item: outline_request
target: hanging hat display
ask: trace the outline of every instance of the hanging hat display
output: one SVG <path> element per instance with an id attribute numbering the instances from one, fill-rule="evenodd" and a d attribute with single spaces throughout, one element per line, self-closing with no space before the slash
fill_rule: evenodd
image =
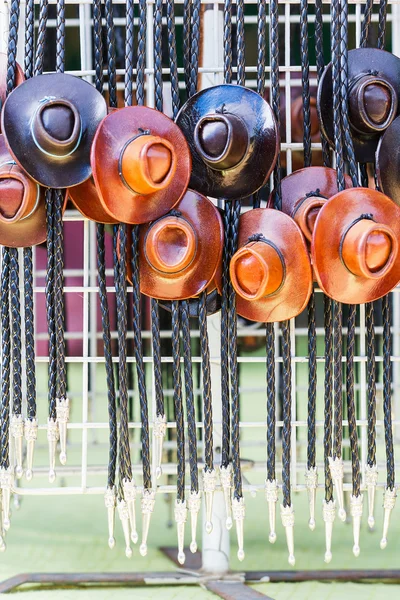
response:
<path id="1" fill-rule="evenodd" d="M 384 193 L 392 199 L 396 204 L 400 206 L 400 187 L 399 183 L 400 165 L 399 138 L 400 140 L 400 117 L 397 117 L 391 124 L 380 139 L 376 154 L 376 172 L 380 189 Z"/>
<path id="2" fill-rule="evenodd" d="M 176 118 L 176 122 L 183 132 L 188 142 L 192 154 L 193 168 L 189 186 L 208 196 L 239 199 L 251 195 L 265 184 L 275 164 L 278 150 L 278 137 L 276 123 L 271 109 L 267 102 L 256 92 L 238 85 L 229 85 L 225 84 L 206 89 L 192 96 L 181 109 Z"/>
<path id="3" fill-rule="evenodd" d="M 307 242 L 311 243 L 314 224 L 320 209 L 327 201 L 332 196 L 338 192 L 337 181 L 337 174 L 335 170 L 331 168 L 315 166 L 301 169 L 293 173 L 282 179 L 281 184 L 281 210 L 291 217 L 297 224 L 300 228 Z M 350 177 L 346 176 L 346 186 L 351 188 L 351 181 Z M 273 202 L 274 192 L 272 192 L 270 203 Z"/>
<path id="4" fill-rule="evenodd" d="M 140 224 L 151 221 L 167 213 L 180 199 L 186 190 L 190 178 L 191 162 L 189 148 L 181 131 L 170 119 L 160 112 L 146 107 L 133 106 L 121 109 L 108 115 L 99 126 L 92 146 L 91 159 L 94 179 L 103 210 L 118 222 Z"/>
<path id="5" fill-rule="evenodd" d="M 7 94 L 7 76 L 8 58 L 5 53 L 0 53 L 0 111 L 1 111 L 5 102 Z M 25 80 L 25 76 L 21 67 L 17 62 L 16 64 L 15 75 L 14 88 L 20 85 Z M 0 130 L 1 133 L 1 127 Z"/>
<path id="6" fill-rule="evenodd" d="M 7 149 L 3 135 L 0 135 L 0 244 L 10 247 L 28 247 L 42 243 L 46 240 L 46 216 L 44 190 L 35 182 L 17 165 Z"/>
<path id="7" fill-rule="evenodd" d="M 374 48 L 358 48 L 348 52 L 349 106 L 349 117 L 356 160 L 362 162 L 373 162 L 379 138 L 398 114 L 399 110 L 398 101 L 398 94 L 400 86 L 400 59 L 389 52 Z M 318 92 L 318 111 L 322 130 L 332 147 L 334 147 L 332 71 L 332 64 L 328 64 L 320 81 Z"/>
<path id="8" fill-rule="evenodd" d="M 2 130 L 11 153 L 17 162 L 35 181 L 44 186 L 60 189 L 76 185 L 88 179 L 91 175 L 90 156 L 90 149 L 97 126 L 106 114 L 106 103 L 100 93 L 85 80 L 62 73 L 52 73 L 31 78 L 19 86 L 6 100 L 2 115 Z"/>
<path id="9" fill-rule="evenodd" d="M 198 295 L 213 281 L 221 260 L 223 243 L 223 224 L 218 210 L 211 201 L 195 191 L 188 190 L 175 208 L 166 215 L 148 225 L 141 226 L 139 253 L 140 279 L 141 293 L 162 300 L 178 300 L 190 298 Z"/>
<path id="10" fill-rule="evenodd" d="M 279 211 L 272 209 L 253 209 L 242 215 L 239 222 L 239 230 L 238 251 L 233 255 L 230 265 L 230 276 L 237 295 L 236 300 L 238 314 L 252 321 L 265 322 L 278 322 L 297 316 L 307 305 L 312 290 L 312 274 L 310 261 L 306 245 L 300 229 L 291 218 Z"/>
<path id="11" fill-rule="evenodd" d="M 319 285 L 325 294 L 337 301 L 352 304 L 371 302 L 383 296 L 393 289 L 400 282 L 400 257 L 398 251 L 400 236 L 400 209 L 387 196 L 375 190 L 364 188 L 354 188 L 340 192 L 331 198 L 320 210 L 315 223 L 311 247 L 313 265 Z"/>
<path id="12" fill-rule="evenodd" d="M 68 189 L 66 198 L 72 202 L 82 215 L 89 219 L 98 223 L 109 224 L 115 224 L 118 222 L 105 211 L 101 202 L 100 203 L 98 192 L 92 177 L 81 184 Z"/>

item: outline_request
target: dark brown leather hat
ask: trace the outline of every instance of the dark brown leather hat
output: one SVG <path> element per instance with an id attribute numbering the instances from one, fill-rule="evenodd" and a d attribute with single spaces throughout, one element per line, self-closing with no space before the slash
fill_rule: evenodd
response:
<path id="1" fill-rule="evenodd" d="M 319 285 L 326 294 L 337 301 L 352 304 L 359 304 L 376 300 L 391 291 L 400 282 L 400 257 L 399 253 L 400 227 L 400 209 L 386 196 L 380 192 L 366 188 L 353 188 L 337 193 L 321 209 L 315 222 L 311 249 L 314 269 Z"/>
<path id="2" fill-rule="evenodd" d="M 197 192 L 188 189 L 184 196 L 172 211 L 155 221 L 140 228 L 139 252 L 140 284 L 141 293 L 162 300 L 174 300 L 187 299 L 198 295 L 213 281 L 221 261 L 223 244 L 223 224 L 218 210 L 212 202 Z"/>
<path id="3" fill-rule="evenodd" d="M 327 201 L 327 200 L 338 192 L 337 181 L 337 174 L 335 170 L 330 168 L 315 166 L 301 169 L 293 173 L 282 179 L 281 184 L 281 199 L 282 203 L 281 207 L 282 211 L 291 216 L 300 228 L 308 243 L 311 243 L 313 230 L 316 218 L 320 209 Z M 351 178 L 345 175 L 346 187 L 352 187 Z M 269 204 L 272 208 L 274 199 L 275 192 L 272 192 Z"/>
<path id="4" fill-rule="evenodd" d="M 192 155 L 193 167 L 189 186 L 208 196 L 240 199 L 249 196 L 265 184 L 276 162 L 278 147 L 277 126 L 271 109 L 267 102 L 254 91 L 237 85 L 219 85 L 202 91 L 191 97 L 181 109 L 176 118 L 176 122 L 183 132 L 189 144 Z"/>
<path id="5" fill-rule="evenodd" d="M 44 195 L 44 190 L 25 173 L 15 162 L 9 152 L 5 143 L 4 136 L 0 134 L 0 244 L 11 247 L 27 247 L 39 244 L 46 240 L 46 215 Z"/>
<path id="6" fill-rule="evenodd" d="M 6 53 L 0 53 L 0 111 L 1 111 L 5 102 L 7 94 L 7 72 L 8 58 Z M 15 87 L 19 86 L 25 79 L 23 71 L 20 65 L 16 62 L 16 68 L 14 86 Z M 1 133 L 1 127 L 0 130 Z"/>
<path id="7" fill-rule="evenodd" d="M 95 182 L 103 209 L 116 221 L 133 224 L 142 224 L 156 219 L 169 211 L 180 199 L 185 192 L 189 181 L 191 166 L 190 152 L 183 134 L 173 121 L 159 111 L 145 107 L 134 106 L 124 108 L 109 114 L 99 127 L 92 146 L 91 160 Z"/>
<path id="8" fill-rule="evenodd" d="M 11 153 L 19 165 L 36 181 L 41 185 L 58 189 L 74 186 L 88 179 L 91 175 L 90 156 L 90 149 L 97 126 L 106 114 L 106 103 L 100 93 L 89 83 L 79 78 L 63 73 L 52 73 L 31 78 L 14 90 L 6 100 L 2 115 L 2 129 Z"/>
<path id="9" fill-rule="evenodd" d="M 236 292 L 236 304 L 238 314 L 252 321 L 265 322 L 283 321 L 297 316 L 307 305 L 312 289 L 312 271 L 308 251 L 302 234 L 299 227 L 288 215 L 273 209 L 253 209 L 240 216 L 239 227 L 238 251 L 233 255 L 230 265 L 230 273 L 232 284 Z"/>
<path id="10" fill-rule="evenodd" d="M 399 150 L 400 130 L 400 117 L 397 117 L 391 124 L 380 139 L 376 154 L 376 170 L 379 186 L 382 192 L 388 196 L 400 207 L 400 154 Z"/>
<path id="11" fill-rule="evenodd" d="M 400 59 L 388 52 L 374 48 L 359 48 L 352 50 L 348 53 L 349 103 L 349 116 L 356 160 L 362 162 L 373 162 L 375 152 L 380 136 L 399 113 L 398 97 L 400 86 Z M 332 64 L 329 64 L 324 72 L 319 85 L 318 94 L 318 111 L 322 129 L 332 147 L 334 146 L 333 118 Z"/>

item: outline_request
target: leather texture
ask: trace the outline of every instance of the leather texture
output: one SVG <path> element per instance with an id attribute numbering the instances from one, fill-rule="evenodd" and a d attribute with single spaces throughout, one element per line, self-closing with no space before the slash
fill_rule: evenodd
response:
<path id="1" fill-rule="evenodd" d="M 130 224 L 143 224 L 154 220 L 165 214 L 175 206 L 186 191 L 190 176 L 191 160 L 188 145 L 182 133 L 173 121 L 160 112 L 146 107 L 133 106 L 121 109 L 113 112 L 100 124 L 92 145 L 91 158 L 94 179 L 102 209 L 114 220 Z M 140 147 L 138 152 L 133 152 L 131 164 L 127 160 L 123 171 L 124 156 L 125 150 L 139 143 Z M 160 178 L 165 185 L 155 185 L 156 189 L 146 189 L 143 194 L 143 185 L 149 183 L 149 176 L 154 177 L 153 182 Z M 135 192 L 135 187 L 142 189 L 141 193 Z"/>
<path id="2" fill-rule="evenodd" d="M 400 154 L 399 150 L 400 130 L 400 117 L 397 117 L 387 129 L 381 138 L 379 142 L 376 154 L 376 173 L 380 190 L 392 199 L 396 204 L 400 206 Z"/>
<path id="3" fill-rule="evenodd" d="M 90 178 L 81 184 L 67 189 L 67 200 L 70 200 L 83 216 L 98 223 L 109 224 L 115 224 L 119 222 L 110 216 L 108 212 L 105 211 L 100 201 L 97 189 L 92 176 Z"/>
<path id="4" fill-rule="evenodd" d="M 330 199 L 320 211 L 315 223 L 311 248 L 314 271 L 319 285 L 325 294 L 337 301 L 350 304 L 360 304 L 376 300 L 390 292 L 400 281 L 400 254 L 396 250 L 400 236 L 400 209 L 390 198 L 378 191 L 365 188 L 352 188 L 338 193 Z M 367 221 L 367 226 L 372 227 L 370 236 L 361 236 L 359 221 Z M 392 260 L 392 266 L 388 270 L 387 259 Z M 371 273 L 366 273 L 368 265 L 371 269 Z"/>
<path id="5" fill-rule="evenodd" d="M 80 184 L 91 176 L 90 149 L 98 124 L 106 115 L 106 103 L 100 93 L 89 83 L 79 78 L 63 73 L 52 73 L 31 78 L 15 89 L 6 100 L 2 114 L 2 130 L 11 153 L 15 160 L 35 181 L 44 186 L 58 189 L 65 188 Z M 39 132 L 43 137 L 48 136 L 46 147 L 40 148 L 35 137 L 35 121 L 40 119 Z M 76 138 L 75 119 L 78 113 L 81 127 L 75 144 L 65 144 L 65 140 L 71 133 Z M 71 104 L 76 112 L 75 116 L 64 103 Z M 61 141 L 57 151 L 57 140 Z M 66 147 L 62 151 L 63 142 Z M 51 146 L 53 153 L 48 151 Z"/>
<path id="6" fill-rule="evenodd" d="M 7 94 L 7 65 L 8 61 L 7 54 L 3 53 L 0 53 L 0 112 L 1 112 L 5 102 Z M 22 67 L 16 62 L 15 83 L 14 87 L 18 86 L 25 80 L 25 76 Z M 1 126 L 0 128 L 0 134 L 1 132 Z"/>

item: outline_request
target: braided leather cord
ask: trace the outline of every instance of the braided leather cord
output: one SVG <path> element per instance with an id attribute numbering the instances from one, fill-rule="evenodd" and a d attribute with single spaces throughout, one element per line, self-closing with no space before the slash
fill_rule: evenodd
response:
<path id="1" fill-rule="evenodd" d="M 222 265 L 222 286 L 221 309 L 221 388 L 222 410 L 222 435 L 221 458 L 221 465 L 226 468 L 230 461 L 230 404 L 229 381 L 229 352 L 228 313 L 228 299 L 229 265 L 230 261 L 229 252 L 230 226 L 230 202 L 225 201 L 224 224 L 224 239 Z"/>
<path id="2" fill-rule="evenodd" d="M 116 72 L 116 62 L 115 39 L 115 30 L 113 12 L 113 5 L 112 0 L 105 0 L 106 39 L 107 47 L 108 73 L 109 104 L 111 108 L 117 108 L 117 95 Z"/>
<path id="3" fill-rule="evenodd" d="M 279 6 L 277 0 L 271 0 L 270 5 L 270 50 L 272 101 L 271 105 L 277 125 L 277 131 L 280 132 L 280 95 L 279 72 Z M 274 206 L 276 209 L 281 210 L 281 173 L 280 154 L 279 152 L 274 170 L 274 187 L 275 191 Z"/>
<path id="4" fill-rule="evenodd" d="M 21 354 L 22 350 L 21 335 L 21 321 L 20 302 L 19 279 L 19 273 L 18 248 L 10 248 L 10 279 L 12 330 L 12 374 L 13 396 L 13 413 L 19 416 L 22 412 L 22 373 Z"/>
<path id="5" fill-rule="evenodd" d="M 383 405 L 384 415 L 385 444 L 386 448 L 387 478 L 387 488 L 393 490 L 395 483 L 395 469 L 394 454 L 393 437 L 392 414 L 392 392 L 391 369 L 391 317 L 390 298 L 387 294 L 382 300 L 383 330 L 383 393 L 384 401 Z"/>
<path id="6" fill-rule="evenodd" d="M 38 27 L 36 52 L 34 74 L 37 75 L 43 73 L 43 67 L 45 46 L 45 42 L 47 30 L 48 10 L 48 0 L 40 0 L 40 10 Z"/>
<path id="7" fill-rule="evenodd" d="M 49 345 L 48 390 L 49 412 L 49 419 L 56 420 L 56 396 L 57 374 L 56 334 L 56 327 L 53 297 L 54 291 L 54 255 L 53 198 L 54 191 L 48 188 L 45 193 L 47 232 L 47 261 L 45 290 Z"/>
<path id="8" fill-rule="evenodd" d="M 337 302 L 333 302 L 333 329 L 334 333 L 333 340 L 333 361 L 334 365 L 333 380 L 334 410 L 333 456 L 341 459 L 342 449 L 342 420 L 343 406 L 342 383 L 342 305 Z"/>
<path id="9" fill-rule="evenodd" d="M 133 81 L 134 59 L 134 0 L 126 0 L 126 28 L 125 51 L 125 93 L 124 98 L 125 102 L 125 106 L 132 106 L 133 92 Z"/>
<path id="10" fill-rule="evenodd" d="M 356 413 L 354 395 L 354 363 L 355 341 L 356 313 L 356 306 L 352 304 L 349 308 L 348 322 L 347 345 L 346 383 L 348 418 L 349 433 L 351 454 L 352 470 L 352 492 L 353 496 L 358 497 L 362 491 L 360 491 L 361 477 L 356 418 Z"/>
<path id="11" fill-rule="evenodd" d="M 62 216 L 62 211 L 64 200 L 62 190 L 55 190 L 53 207 L 54 215 L 54 244 L 55 260 L 54 264 L 55 270 L 55 292 L 54 296 L 56 325 L 57 371 L 57 394 L 58 398 L 66 398 L 66 374 L 64 325 L 65 306 L 63 266 L 64 268 L 64 236 Z"/>
<path id="12" fill-rule="evenodd" d="M 10 327 L 9 297 L 10 269 L 10 255 L 9 248 L 3 246 L 2 255 L 1 292 L 1 310 L 2 354 L 1 385 L 1 411 L 0 452 L 1 450 L 0 465 L 3 468 L 9 468 L 9 434 L 10 412 L 10 352 L 11 348 Z"/>
<path id="13" fill-rule="evenodd" d="M 258 34 L 257 49 L 257 93 L 264 97 L 265 87 L 265 72 L 266 50 L 266 0 L 258 0 L 258 20 L 257 18 L 258 27 L 257 36 Z"/>
<path id="14" fill-rule="evenodd" d="M 102 28 L 101 0 L 93 0 L 93 25 L 94 47 L 95 84 L 96 89 L 102 94 L 104 85 L 103 64 L 103 51 Z"/>
<path id="15" fill-rule="evenodd" d="M 371 24 L 371 20 L 373 7 L 373 0 L 366 0 L 364 7 L 364 11 L 362 23 L 361 28 L 360 47 L 364 48 L 367 46 L 368 40 L 369 29 Z"/>
<path id="16" fill-rule="evenodd" d="M 334 0 L 331 4 L 331 22 L 332 66 L 333 98 L 333 108 L 334 140 L 338 188 L 339 192 L 345 189 L 344 167 L 344 157 L 342 133 L 341 127 L 342 123 L 340 112 L 341 102 L 340 55 L 339 20 L 339 10 L 338 1 Z"/>
<path id="17" fill-rule="evenodd" d="M 275 383 L 275 329 L 273 323 L 266 323 L 266 362 L 267 366 L 266 373 L 267 395 L 267 479 L 273 482 L 276 478 L 275 468 L 276 448 L 276 401 L 275 396 L 276 392 Z"/>
<path id="18" fill-rule="evenodd" d="M 57 0 L 57 12 L 56 35 L 56 68 L 57 72 L 63 73 L 65 69 L 65 0 Z"/>
<path id="19" fill-rule="evenodd" d="M 185 84 L 188 98 L 190 94 L 190 86 L 191 64 L 190 56 L 191 46 L 191 24 L 192 4 L 192 0 L 184 0 L 183 7 L 183 60 L 184 70 Z"/>
<path id="20" fill-rule="evenodd" d="M 138 106 L 144 106 L 145 88 L 145 67 L 146 45 L 146 38 L 147 16 L 146 12 L 147 8 L 146 4 L 146 0 L 139 0 L 139 25 L 138 30 L 137 55 L 137 66 L 136 89 L 136 96 Z"/>
<path id="21" fill-rule="evenodd" d="M 368 380 L 367 384 L 368 408 L 368 442 L 367 463 L 370 467 L 376 464 L 376 373 L 375 350 L 374 306 L 372 302 L 365 305 L 365 309 L 367 336 L 367 374 Z"/>
<path id="22" fill-rule="evenodd" d="M 311 146 L 311 125 L 310 102 L 309 69 L 308 27 L 308 0 L 301 0 L 300 9 L 300 34 L 301 56 L 302 78 L 303 121 L 304 168 L 311 166 L 312 157 Z"/>
<path id="23" fill-rule="evenodd" d="M 193 0 L 192 7 L 192 26 L 190 36 L 190 52 L 191 56 L 190 65 L 190 80 L 189 97 L 193 96 L 197 92 L 198 80 L 198 70 L 200 47 L 200 20 L 201 0 Z"/>
<path id="24" fill-rule="evenodd" d="M 245 86 L 245 38 L 244 23 L 245 25 L 244 16 L 244 0 L 236 0 L 236 4 L 237 8 L 236 13 L 236 25 L 237 47 L 237 81 L 238 85 Z"/>
<path id="25" fill-rule="evenodd" d="M 204 445 L 205 469 L 209 471 L 213 470 L 213 435 L 212 400 L 211 375 L 210 355 L 207 322 L 207 312 L 206 301 L 207 293 L 205 291 L 200 294 L 199 301 L 199 332 L 200 336 L 201 362 L 202 375 L 203 397 L 204 423 Z M 229 439 L 228 441 L 228 453 L 229 451 Z M 229 416 L 228 418 L 228 427 L 229 425 Z"/>
<path id="26" fill-rule="evenodd" d="M 384 49 L 385 43 L 386 26 L 387 16 L 387 0 L 380 0 L 379 13 L 378 22 L 379 20 L 377 47 L 380 49 Z"/>
<path id="27" fill-rule="evenodd" d="M 328 297 L 324 295 L 324 317 L 325 339 L 325 366 L 324 389 L 324 463 L 325 487 L 325 501 L 330 502 L 333 497 L 333 483 L 329 463 L 329 459 L 332 455 L 332 419 L 333 399 L 332 395 L 333 387 L 333 373 L 332 369 L 333 359 L 333 329 L 332 300 Z"/>
<path id="28" fill-rule="evenodd" d="M 24 66 L 25 76 L 27 80 L 33 76 L 34 58 L 35 27 L 34 26 L 34 0 L 27 0 L 25 10 L 25 36 L 24 59 Z"/>
<path id="29" fill-rule="evenodd" d="M 173 118 L 174 120 L 179 110 L 180 101 L 179 96 L 179 87 L 177 63 L 176 37 L 175 26 L 175 21 L 174 0 L 167 0 L 167 25 L 168 39 L 169 61 L 171 86 L 172 102 Z"/>
<path id="30" fill-rule="evenodd" d="M 190 474 L 191 488 L 191 492 L 198 492 L 198 476 L 197 453 L 197 437 L 193 386 L 192 359 L 189 314 L 189 304 L 187 300 L 182 300 L 180 303 L 180 315 L 183 346 L 184 378 L 185 382 L 185 387 L 188 436 Z"/>
<path id="31" fill-rule="evenodd" d="M 154 45 L 154 79 L 155 91 L 156 109 L 162 111 L 163 109 L 163 93 L 162 70 L 162 0 L 155 0 L 154 9 L 154 40 L 153 38 Z"/>
<path id="32" fill-rule="evenodd" d="M 225 0 L 224 5 L 224 31 L 223 35 L 224 49 L 224 83 L 229 84 L 232 82 L 232 14 L 232 0 Z"/>
<path id="33" fill-rule="evenodd" d="M 20 0 L 12 0 L 10 7 L 9 28 L 8 40 L 7 59 L 7 96 L 13 89 L 15 84 L 16 64 L 18 37 L 18 31 L 20 12 Z"/>
<path id="34" fill-rule="evenodd" d="M 322 0 L 315 0 L 315 33 L 314 31 L 315 39 L 316 65 L 317 69 L 317 83 L 318 83 L 324 71 L 325 65 L 323 51 L 323 7 Z M 328 143 L 324 134 L 320 131 L 322 147 L 323 164 L 328 168 L 331 164 L 331 157 Z"/>
<path id="35" fill-rule="evenodd" d="M 179 317 L 179 301 L 172 301 L 172 356 L 174 399 L 174 405 L 176 425 L 177 447 L 177 499 L 184 502 L 185 496 L 185 444 L 184 421 L 182 395 L 180 356 Z"/>
<path id="36" fill-rule="evenodd" d="M 290 474 L 291 462 L 291 355 L 290 332 L 290 321 L 284 321 L 281 323 L 282 341 L 282 357 L 284 366 L 283 373 L 283 418 L 282 441 L 282 480 L 283 506 L 291 506 L 291 500 Z"/>

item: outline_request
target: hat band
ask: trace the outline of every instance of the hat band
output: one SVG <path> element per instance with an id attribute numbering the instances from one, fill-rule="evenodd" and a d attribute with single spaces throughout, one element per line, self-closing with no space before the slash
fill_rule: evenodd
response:
<path id="1" fill-rule="evenodd" d="M 39 101 L 39 105 L 32 118 L 30 127 L 33 140 L 38 149 L 43 153 L 48 156 L 55 159 L 65 159 L 74 153 L 80 144 L 83 132 L 81 119 L 77 110 L 70 102 L 53 96 L 48 96 Z M 74 123 L 73 130 L 70 136 L 67 140 L 61 141 L 53 137 L 45 128 L 42 122 L 42 114 L 45 109 L 56 105 L 65 106 L 71 111 L 74 117 Z"/>
<path id="2" fill-rule="evenodd" d="M 0 218 L 5 222 L 20 222 L 30 217 L 36 210 L 38 206 L 40 198 L 40 186 L 32 180 L 29 179 L 29 183 L 32 183 L 36 188 L 36 197 L 35 202 L 29 213 L 19 218 L 8 219 Z M 26 196 L 26 183 L 25 179 L 29 178 L 25 174 L 21 177 L 14 176 L 17 175 L 10 172 L 4 174 L 4 178 L 0 172 L 0 179 L 13 179 L 23 184 L 24 190 L 24 196 L 22 202 L 22 207 Z M 15 166 L 19 167 L 15 161 L 11 160 L 0 164 L 0 170 L 5 166 L 10 165 L 11 167 Z"/>

